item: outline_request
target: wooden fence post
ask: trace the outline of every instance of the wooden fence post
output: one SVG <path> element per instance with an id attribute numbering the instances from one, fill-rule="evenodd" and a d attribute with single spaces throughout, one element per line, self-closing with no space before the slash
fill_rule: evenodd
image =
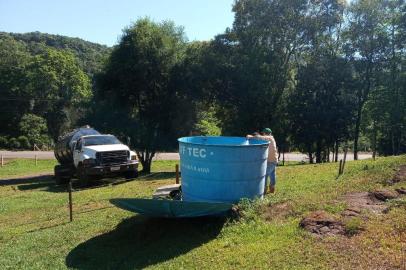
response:
<path id="1" fill-rule="evenodd" d="M 340 159 L 339 168 L 339 176 L 343 174 L 344 172 L 344 171 L 346 160 L 348 149 L 347 145 L 346 144 L 344 151 L 344 155 L 343 159 Z"/>
<path id="2" fill-rule="evenodd" d="M 74 221 L 73 220 L 72 198 L 72 184 L 71 179 L 68 184 L 68 188 L 69 204 L 69 208 L 70 222 Z"/>
<path id="3" fill-rule="evenodd" d="M 35 156 L 35 164 L 37 167 L 38 159 L 37 155 L 35 155 Z"/>
<path id="4" fill-rule="evenodd" d="M 4 165 L 4 158 L 2 154 L 1 156 L 1 167 L 5 166 Z"/>
<path id="5" fill-rule="evenodd" d="M 344 171 L 346 160 L 348 149 L 348 148 L 346 145 L 344 152 L 344 157 L 342 165 L 341 174 L 345 173 L 344 172 Z"/>
<path id="6" fill-rule="evenodd" d="M 179 165 L 177 164 L 175 165 L 176 177 L 176 184 L 179 184 Z"/>

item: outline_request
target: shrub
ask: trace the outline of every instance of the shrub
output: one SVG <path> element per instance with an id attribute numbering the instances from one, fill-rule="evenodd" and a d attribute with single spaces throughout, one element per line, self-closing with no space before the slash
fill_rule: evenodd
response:
<path id="1" fill-rule="evenodd" d="M 20 144 L 20 147 L 23 149 L 31 149 L 31 145 L 27 137 L 25 136 L 19 136 L 17 139 Z"/>
<path id="2" fill-rule="evenodd" d="M 47 125 L 45 119 L 39 116 L 32 114 L 25 114 L 21 119 L 19 125 L 20 130 L 20 134 L 28 138 L 30 143 L 33 144 L 41 145 L 46 144 L 49 140 L 47 135 L 48 131 Z"/>
<path id="3" fill-rule="evenodd" d="M 20 147 L 21 146 L 19 141 L 15 138 L 11 138 L 8 143 L 9 148 L 14 149 L 19 149 Z"/>
<path id="4" fill-rule="evenodd" d="M 8 141 L 6 137 L 4 137 L 0 136 L 0 149 L 3 148 L 7 148 L 8 146 Z"/>

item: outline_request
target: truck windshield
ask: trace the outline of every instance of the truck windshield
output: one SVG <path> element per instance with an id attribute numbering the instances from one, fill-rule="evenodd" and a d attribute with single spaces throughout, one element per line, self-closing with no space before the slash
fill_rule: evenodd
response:
<path id="1" fill-rule="evenodd" d="M 87 137 L 83 139 L 83 144 L 84 146 L 101 145 L 120 144 L 122 143 L 115 137 L 113 136 L 90 136 L 92 137 Z"/>

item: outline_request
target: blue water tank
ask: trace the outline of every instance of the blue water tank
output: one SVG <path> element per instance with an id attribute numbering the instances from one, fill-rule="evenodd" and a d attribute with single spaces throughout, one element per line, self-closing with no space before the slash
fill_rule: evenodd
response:
<path id="1" fill-rule="evenodd" d="M 247 139 L 243 137 L 214 137 L 199 136 L 195 137 L 188 137 L 178 138 L 182 180 L 182 195 L 184 201 L 221 202 L 229 202 L 233 203 L 237 202 L 242 198 L 248 198 L 250 199 L 259 198 L 263 195 L 268 152 L 268 142 L 256 139 Z"/>

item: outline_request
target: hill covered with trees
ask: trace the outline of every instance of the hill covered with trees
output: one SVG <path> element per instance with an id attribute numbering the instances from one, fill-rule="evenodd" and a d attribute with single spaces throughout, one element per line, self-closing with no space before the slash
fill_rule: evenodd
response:
<path id="1" fill-rule="evenodd" d="M 75 55 L 80 66 L 87 75 L 92 76 L 101 70 L 103 63 L 110 53 L 112 48 L 78 38 L 74 38 L 60 35 L 55 35 L 38 32 L 22 33 L 12 33 L 0 32 L 0 40 L 8 37 L 21 42 L 24 44 L 29 52 L 34 55 L 40 53 L 45 48 L 51 48 L 61 50 L 67 50 Z"/>
<path id="2" fill-rule="evenodd" d="M 35 144 L 40 147 L 50 145 L 57 139 L 60 134 L 75 126 L 80 119 L 84 117 L 86 108 L 92 95 L 92 81 L 96 73 L 100 71 L 112 48 L 78 39 L 36 32 L 23 34 L 8 33 L 0 32 L 0 121 L 1 125 L 0 134 L 0 147 L 14 148 L 30 148 Z"/>

